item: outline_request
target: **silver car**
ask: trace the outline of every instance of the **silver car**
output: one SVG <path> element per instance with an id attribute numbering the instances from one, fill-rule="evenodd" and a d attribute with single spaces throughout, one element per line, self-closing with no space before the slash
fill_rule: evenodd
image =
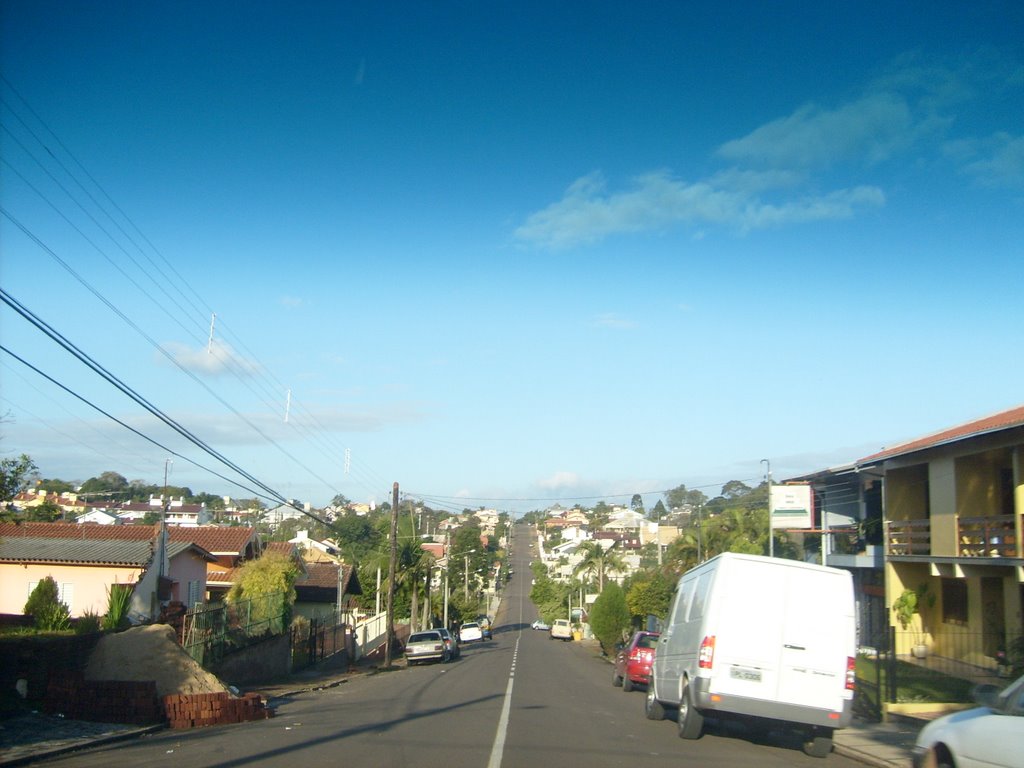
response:
<path id="1" fill-rule="evenodd" d="M 449 659 L 458 659 L 461 653 L 460 646 L 457 640 L 449 630 L 445 628 L 438 628 L 437 631 L 442 635 L 449 652 Z"/>
<path id="2" fill-rule="evenodd" d="M 451 656 L 444 638 L 439 630 L 429 630 L 413 633 L 409 638 L 406 644 L 405 654 L 407 661 L 410 666 L 426 661 L 436 661 L 447 662 Z"/>

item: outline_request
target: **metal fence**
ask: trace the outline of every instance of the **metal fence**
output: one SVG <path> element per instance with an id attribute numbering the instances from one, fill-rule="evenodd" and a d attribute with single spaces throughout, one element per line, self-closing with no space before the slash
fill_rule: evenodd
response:
<path id="1" fill-rule="evenodd" d="M 233 650 L 245 647 L 270 635 L 283 634 L 291 610 L 285 592 L 280 592 L 227 604 L 201 604 L 191 607 L 184 617 L 182 632 L 182 646 L 197 663 L 206 666 L 217 662 Z"/>
<path id="2" fill-rule="evenodd" d="M 350 651 L 351 637 L 342 612 L 336 612 L 308 619 L 300 618 L 293 622 L 291 629 L 291 655 L 293 671 L 305 668 L 343 651 Z"/>
<path id="3" fill-rule="evenodd" d="M 1024 672 L 1024 640 L 1014 639 L 1007 643 L 1005 649 L 998 643 L 994 653 L 991 635 L 984 633 L 961 633 L 952 638 L 948 636 L 935 646 L 922 645 L 917 635 L 887 627 L 866 639 L 858 659 L 855 700 L 855 713 L 864 719 L 881 721 L 886 703 L 965 703 L 971 701 L 971 691 L 978 684 L 1004 685 Z"/>

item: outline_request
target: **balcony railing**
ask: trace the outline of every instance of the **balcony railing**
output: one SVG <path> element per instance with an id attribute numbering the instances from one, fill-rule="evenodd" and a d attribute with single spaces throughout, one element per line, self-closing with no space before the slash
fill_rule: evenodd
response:
<path id="1" fill-rule="evenodd" d="M 1020 557 L 1021 550 L 1015 526 L 1015 519 L 1013 515 L 991 515 L 979 517 L 960 517 L 958 521 L 958 552 L 961 557 Z"/>
<path id="2" fill-rule="evenodd" d="M 924 518 L 911 520 L 896 520 L 887 522 L 886 555 L 896 556 L 905 555 L 922 555 L 927 556 L 931 554 L 931 540 L 930 519 Z"/>

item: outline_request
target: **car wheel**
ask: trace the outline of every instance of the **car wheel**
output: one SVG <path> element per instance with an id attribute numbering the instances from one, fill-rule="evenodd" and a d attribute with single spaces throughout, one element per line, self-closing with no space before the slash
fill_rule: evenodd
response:
<path id="1" fill-rule="evenodd" d="M 634 688 L 634 684 L 632 680 L 627 676 L 625 676 L 622 681 L 622 688 L 624 692 L 631 692 Z"/>
<path id="2" fill-rule="evenodd" d="M 619 687 L 623 685 L 623 677 L 617 674 L 617 671 L 613 670 L 612 685 L 616 687 Z"/>
<path id="3" fill-rule="evenodd" d="M 649 685 L 645 698 L 644 709 L 646 718 L 650 720 L 659 721 L 664 719 L 665 715 L 665 708 L 657 699 L 655 695 L 655 689 L 653 683 Z"/>
<path id="4" fill-rule="evenodd" d="M 680 704 L 677 717 L 678 731 L 680 738 L 691 740 L 700 738 L 703 733 L 704 720 L 703 716 L 693 704 L 689 685 L 685 683 L 680 700 Z"/>
<path id="5" fill-rule="evenodd" d="M 819 758 L 823 758 L 831 753 L 833 746 L 833 741 L 831 732 L 825 733 L 821 731 L 814 731 L 806 736 L 803 745 L 803 752 L 809 756 Z"/>

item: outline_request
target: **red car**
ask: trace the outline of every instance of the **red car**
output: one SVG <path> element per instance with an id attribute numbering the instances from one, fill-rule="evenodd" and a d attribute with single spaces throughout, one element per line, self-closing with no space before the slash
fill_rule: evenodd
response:
<path id="1" fill-rule="evenodd" d="M 612 684 L 616 686 L 621 686 L 625 692 L 632 691 L 636 684 L 647 686 L 650 681 L 652 664 L 656 647 L 660 634 L 656 632 L 638 631 L 632 637 L 629 642 L 620 648 L 615 659 Z"/>

